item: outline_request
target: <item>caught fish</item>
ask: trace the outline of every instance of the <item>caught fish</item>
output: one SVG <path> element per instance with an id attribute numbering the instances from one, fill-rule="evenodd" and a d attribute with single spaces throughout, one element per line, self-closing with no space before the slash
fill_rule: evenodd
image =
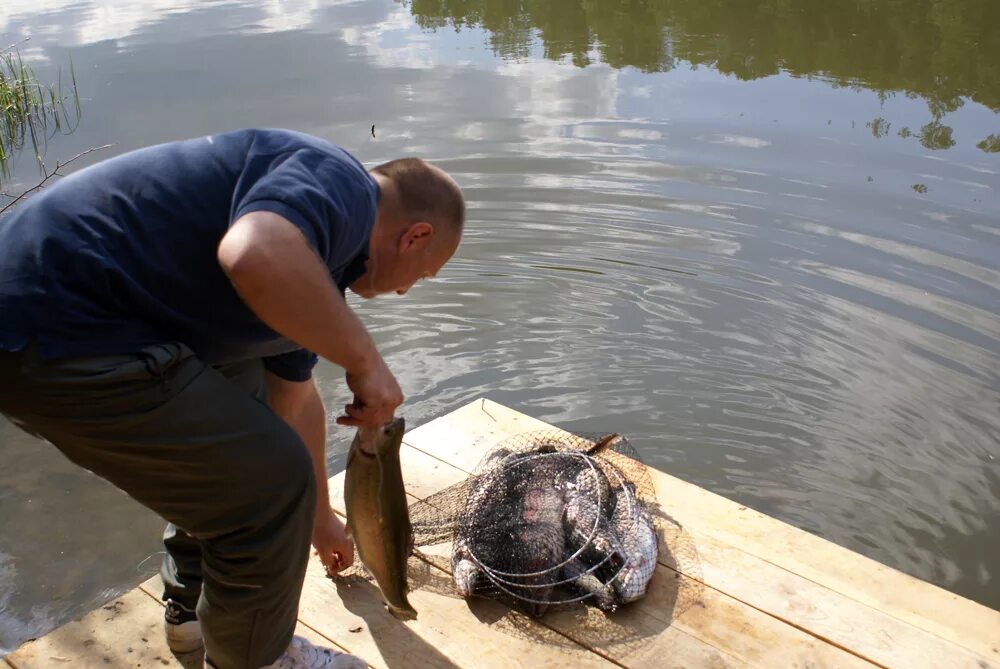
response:
<path id="1" fill-rule="evenodd" d="M 605 528 L 604 518 L 608 518 L 611 507 L 611 490 L 607 478 L 599 468 L 580 470 L 572 484 L 567 487 L 565 513 L 565 519 L 570 530 L 578 539 L 589 542 L 597 538 L 594 534 Z"/>
<path id="2" fill-rule="evenodd" d="M 604 586 L 620 576 L 627 562 L 619 537 L 599 508 L 597 501 L 588 490 L 594 485 L 586 482 L 594 478 L 591 471 L 580 472 L 578 479 L 582 485 L 575 486 L 567 491 L 565 522 L 567 530 L 567 549 L 582 572 L 586 572 L 587 576 L 582 583 L 574 583 L 579 588 L 597 594 L 595 601 L 601 609 L 609 610 L 610 606 L 603 606 L 596 600 L 608 593 Z"/>
<path id="3" fill-rule="evenodd" d="M 521 592 L 526 597 L 527 611 L 532 616 L 541 616 L 546 610 L 554 584 L 560 580 L 561 570 L 558 566 L 564 553 L 566 542 L 563 521 L 565 502 L 563 490 L 553 485 L 557 473 L 556 460 L 548 457 L 532 461 L 528 473 L 528 477 L 519 488 L 524 491 L 514 538 L 516 545 L 513 549 L 520 554 L 516 563 L 523 565 L 525 572 L 534 575 L 518 578 L 524 587 Z M 539 448 L 536 452 L 555 452 Z"/>
<path id="4" fill-rule="evenodd" d="M 519 603 L 528 614 L 534 617 L 539 617 L 545 613 L 548 608 L 551 593 L 560 579 L 561 570 L 557 566 L 561 560 L 565 545 L 565 533 L 561 522 L 542 521 L 525 523 L 513 532 L 514 545 L 511 549 L 516 564 L 521 564 L 527 574 L 513 579 L 506 577 L 501 585 L 521 597 Z"/>
<path id="5" fill-rule="evenodd" d="M 405 491 L 401 471 L 399 453 L 405 426 L 403 418 L 397 418 L 378 428 L 359 428 L 348 454 L 344 490 L 348 526 L 361 560 L 374 577 L 391 613 L 402 619 L 416 618 L 416 612 L 407 600 L 407 562 L 412 550 L 413 537 Z"/>
<path id="6" fill-rule="evenodd" d="M 613 586 L 603 583 L 582 560 L 578 559 L 568 562 L 563 569 L 565 580 L 572 580 L 572 585 L 583 595 L 589 595 L 591 602 L 603 611 L 614 612 L 620 604 Z"/>
<path id="7" fill-rule="evenodd" d="M 461 595 L 466 598 L 472 597 L 481 586 L 484 572 L 474 561 L 468 549 L 466 542 L 460 541 L 453 552 L 452 561 L 452 574 L 455 585 Z"/>
<path id="8" fill-rule="evenodd" d="M 620 493 L 614 510 L 613 525 L 618 536 L 624 538 L 623 546 L 626 563 L 613 582 L 615 589 L 623 603 L 632 602 L 642 597 L 654 572 L 658 555 L 658 543 L 652 519 L 646 509 L 639 503 L 634 485 L 627 482 Z"/>
<path id="9" fill-rule="evenodd" d="M 621 435 L 614 433 L 601 439 L 584 452 L 585 465 L 578 471 L 574 481 L 569 486 L 569 490 L 577 492 L 577 498 L 581 500 L 589 500 L 589 505 L 585 504 L 577 510 L 581 512 L 577 522 L 581 530 L 587 527 L 593 528 L 599 516 L 605 518 L 609 516 L 612 509 L 612 493 L 609 481 L 599 461 L 596 457 L 613 447 L 621 439 Z"/>

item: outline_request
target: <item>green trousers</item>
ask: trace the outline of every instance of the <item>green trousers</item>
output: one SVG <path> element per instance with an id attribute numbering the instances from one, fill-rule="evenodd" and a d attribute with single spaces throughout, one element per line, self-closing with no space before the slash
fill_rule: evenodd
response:
<path id="1" fill-rule="evenodd" d="M 310 544 L 316 497 L 314 472 L 309 453 L 298 435 L 263 402 L 264 368 L 259 361 L 217 369 L 203 363 L 183 344 L 150 346 L 132 355 L 42 361 L 31 348 L 15 353 L 0 351 L 0 411 L 22 428 L 51 442 L 70 460 L 104 478 L 168 521 L 165 537 L 164 596 L 196 608 L 203 629 L 207 658 L 219 669 L 254 669 L 274 662 L 287 648 L 294 630 Z"/>

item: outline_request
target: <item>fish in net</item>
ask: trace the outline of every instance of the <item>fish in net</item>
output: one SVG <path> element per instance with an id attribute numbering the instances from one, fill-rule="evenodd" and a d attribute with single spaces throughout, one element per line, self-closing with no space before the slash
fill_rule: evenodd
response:
<path id="1" fill-rule="evenodd" d="M 651 511 L 654 490 L 644 467 L 625 438 L 617 434 L 598 439 L 552 430 L 518 435 L 502 443 L 485 456 L 467 481 L 410 508 L 418 546 L 451 541 L 451 571 L 455 587 L 463 597 L 491 597 L 536 618 L 550 610 L 586 604 L 608 612 L 643 597 L 656 566 L 658 554 L 657 534 Z"/>

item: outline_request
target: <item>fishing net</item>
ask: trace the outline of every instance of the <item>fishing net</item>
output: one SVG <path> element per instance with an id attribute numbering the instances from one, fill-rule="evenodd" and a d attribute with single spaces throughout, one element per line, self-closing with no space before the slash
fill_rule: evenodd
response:
<path id="1" fill-rule="evenodd" d="M 658 552 L 657 529 L 651 512 L 655 497 L 649 475 L 626 438 L 616 435 L 602 437 L 572 435 L 559 429 L 521 434 L 500 443 L 485 456 L 469 478 L 410 507 L 416 546 L 450 544 L 450 570 L 456 591 L 463 596 L 496 599 L 533 617 L 551 610 L 586 605 L 610 612 L 643 596 L 656 567 Z"/>

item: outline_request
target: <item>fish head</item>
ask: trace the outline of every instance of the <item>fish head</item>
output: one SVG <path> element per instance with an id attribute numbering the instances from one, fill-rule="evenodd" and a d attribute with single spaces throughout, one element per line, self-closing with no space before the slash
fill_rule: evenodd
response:
<path id="1" fill-rule="evenodd" d="M 405 431 L 405 420 L 401 417 L 396 417 L 387 422 L 380 428 L 381 440 L 391 443 L 396 442 L 401 442 Z"/>
<path id="2" fill-rule="evenodd" d="M 405 419 L 397 417 L 378 427 L 362 427 L 358 428 L 352 447 L 368 455 L 372 456 L 382 452 L 397 449 L 401 443 L 405 430 Z"/>

